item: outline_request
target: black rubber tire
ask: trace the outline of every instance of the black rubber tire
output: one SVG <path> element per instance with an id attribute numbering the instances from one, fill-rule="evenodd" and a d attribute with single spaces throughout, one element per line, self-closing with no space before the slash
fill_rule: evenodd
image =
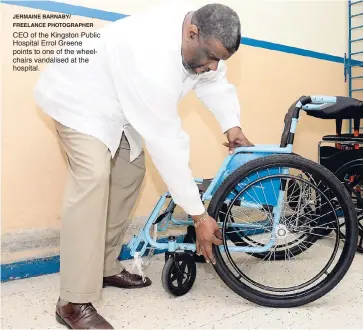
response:
<path id="1" fill-rule="evenodd" d="M 351 199 L 346 190 L 342 186 L 338 178 L 323 166 L 300 156 L 292 155 L 279 155 L 281 154 L 263 157 L 250 161 L 230 174 L 218 188 L 211 201 L 208 208 L 209 213 L 214 219 L 218 219 L 219 211 L 228 194 L 243 178 L 256 171 L 279 166 L 284 167 L 294 166 L 308 171 L 327 184 L 340 203 L 344 213 L 347 217 L 346 223 L 348 239 L 346 242 L 339 260 L 334 268 L 328 276 L 317 285 L 307 291 L 303 291 L 297 295 L 275 295 L 265 292 L 261 292 L 238 280 L 230 270 L 225 263 L 218 246 L 213 245 L 213 252 L 216 259 L 215 270 L 220 277 L 229 288 L 242 297 L 259 305 L 278 308 L 288 308 L 304 305 L 316 300 L 325 295 L 335 287 L 342 279 L 348 270 L 354 258 L 357 247 L 357 219 Z"/>
<path id="2" fill-rule="evenodd" d="M 195 281 L 196 277 L 196 266 L 195 262 L 190 260 L 186 261 L 191 270 L 190 278 L 186 281 L 184 285 L 180 287 L 176 287 L 172 285 L 171 280 L 171 275 L 174 270 L 175 272 L 175 262 L 173 257 L 169 257 L 164 266 L 162 272 L 161 278 L 163 287 L 165 291 L 174 296 L 182 296 L 188 293 L 191 289 Z"/>

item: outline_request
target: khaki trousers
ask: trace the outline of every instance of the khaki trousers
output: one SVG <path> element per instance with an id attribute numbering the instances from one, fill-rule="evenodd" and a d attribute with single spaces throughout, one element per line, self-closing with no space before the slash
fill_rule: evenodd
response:
<path id="1" fill-rule="evenodd" d="M 122 245 L 125 232 L 129 224 L 128 218 L 138 196 L 145 172 L 145 163 L 144 152 L 133 162 L 129 162 L 130 148 L 127 138 L 123 135 L 115 157 L 111 160 L 111 153 L 104 143 L 94 137 L 80 133 L 61 124 L 56 122 L 56 128 L 63 148 L 67 156 L 68 164 L 68 177 L 62 210 L 62 223 L 60 241 L 60 296 L 63 300 L 75 303 L 84 303 L 98 301 L 101 297 L 103 276 L 112 276 L 122 271 L 123 267 L 118 260 Z"/>

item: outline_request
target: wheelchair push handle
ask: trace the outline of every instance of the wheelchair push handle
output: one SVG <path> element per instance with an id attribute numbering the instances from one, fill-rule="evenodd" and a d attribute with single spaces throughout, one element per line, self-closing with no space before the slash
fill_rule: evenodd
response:
<path id="1" fill-rule="evenodd" d="M 321 110 L 328 106 L 329 106 L 336 103 L 337 99 L 336 97 L 328 96 L 314 95 L 312 96 L 305 96 L 301 97 L 299 101 L 297 102 L 296 107 L 300 108 L 304 110 Z"/>
<path id="2" fill-rule="evenodd" d="M 300 111 L 303 110 L 307 111 L 316 110 L 318 111 L 323 109 L 331 105 L 336 103 L 336 97 L 326 96 L 314 95 L 312 96 L 301 96 L 296 103 L 293 103 L 288 112 L 291 116 L 293 118 L 298 119 L 300 115 Z"/>
<path id="3" fill-rule="evenodd" d="M 312 103 L 312 98 L 309 96 L 302 96 L 299 101 L 302 107 L 303 106 L 304 106 L 310 103 Z"/>

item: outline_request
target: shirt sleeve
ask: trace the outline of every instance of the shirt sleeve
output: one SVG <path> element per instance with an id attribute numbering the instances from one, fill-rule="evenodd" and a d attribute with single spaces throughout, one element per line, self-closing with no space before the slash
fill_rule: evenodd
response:
<path id="1" fill-rule="evenodd" d="M 121 53 L 115 57 L 111 67 L 111 73 L 116 91 L 124 114 L 132 126 L 143 138 L 152 160 L 166 185 L 175 203 L 181 207 L 189 215 L 200 215 L 206 210 L 201 200 L 199 190 L 194 180 L 189 164 L 190 150 L 189 137 L 182 129 L 181 121 L 178 115 L 178 94 L 179 80 L 177 76 L 178 70 L 171 66 L 167 59 L 158 58 L 155 54 L 148 53 L 143 55 L 136 51 L 131 57 L 131 53 Z"/>
<path id="2" fill-rule="evenodd" d="M 198 98 L 202 101 L 215 116 L 221 127 L 223 134 L 229 129 L 236 126 L 241 128 L 240 117 L 240 106 L 235 86 L 229 83 L 226 76 L 226 72 L 227 70 L 224 61 L 219 62 L 218 70 L 214 72 L 211 71 L 203 75 L 195 86 L 194 89 Z"/>

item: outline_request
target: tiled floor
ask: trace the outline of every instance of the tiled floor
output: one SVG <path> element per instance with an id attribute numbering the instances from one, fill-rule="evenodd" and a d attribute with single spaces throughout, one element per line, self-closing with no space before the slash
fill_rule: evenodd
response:
<path id="1" fill-rule="evenodd" d="M 198 271 L 196 283 L 188 294 L 178 298 L 170 297 L 163 289 L 160 278 L 163 265 L 163 256 L 155 256 L 152 263 L 147 269 L 147 274 L 153 281 L 153 285 L 145 289 L 131 290 L 125 290 L 114 288 L 105 288 L 102 301 L 94 305 L 110 322 L 116 328 L 132 329 L 139 328 L 149 329 L 160 328 L 185 328 L 192 329 L 196 328 L 253 329 L 269 328 L 290 329 L 363 329 L 363 256 L 358 254 L 348 274 L 336 288 L 326 296 L 309 305 L 293 309 L 272 309 L 258 306 L 241 298 L 231 291 L 224 285 L 210 265 L 204 264 L 198 264 Z M 55 303 L 58 297 L 59 281 L 59 274 L 2 283 L 2 302 L 1 329 L 43 329 L 64 328 L 55 321 L 54 314 Z"/>

